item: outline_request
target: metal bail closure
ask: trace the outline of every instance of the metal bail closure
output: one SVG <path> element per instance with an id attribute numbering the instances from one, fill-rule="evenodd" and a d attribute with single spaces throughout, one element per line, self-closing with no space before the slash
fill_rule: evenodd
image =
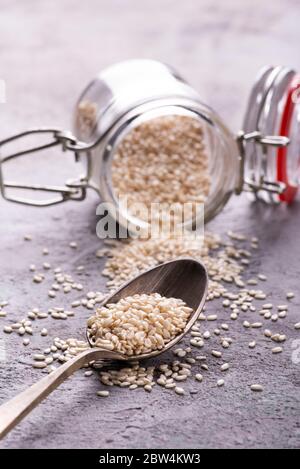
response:
<path id="1" fill-rule="evenodd" d="M 240 131 L 237 136 L 237 141 L 239 149 L 241 161 L 240 168 L 240 173 L 239 184 L 236 193 L 239 194 L 243 191 L 250 191 L 256 193 L 262 190 L 272 194 L 281 194 L 285 191 L 286 187 L 285 183 L 278 181 L 268 181 L 261 176 L 259 183 L 255 183 L 249 179 L 246 178 L 244 174 L 245 156 L 245 144 L 249 141 L 254 141 L 255 143 L 261 145 L 265 150 L 268 146 L 279 148 L 284 148 L 288 146 L 290 142 L 289 138 L 285 136 L 275 135 L 263 135 L 258 131 L 247 133 Z"/>
<path id="2" fill-rule="evenodd" d="M 67 181 L 65 186 L 39 185 L 20 184 L 12 181 L 5 181 L 3 174 L 3 165 L 9 161 L 24 155 L 33 153 L 53 147 L 61 145 L 63 151 L 73 151 L 77 162 L 79 158 L 79 152 L 86 150 L 86 145 L 78 141 L 70 132 L 62 131 L 58 129 L 44 128 L 35 128 L 15 135 L 4 140 L 0 141 L 0 152 L 5 145 L 28 136 L 36 134 L 48 134 L 52 137 L 50 141 L 44 144 L 21 151 L 10 154 L 6 156 L 0 156 L 0 190 L 2 195 L 6 200 L 16 202 L 21 204 L 41 207 L 50 206 L 64 202 L 68 200 L 81 201 L 86 197 L 87 178 L 85 175 L 76 181 Z M 47 192 L 53 194 L 57 194 L 56 196 L 42 201 L 28 199 L 21 197 L 12 197 L 7 195 L 7 189 L 35 191 Z"/>

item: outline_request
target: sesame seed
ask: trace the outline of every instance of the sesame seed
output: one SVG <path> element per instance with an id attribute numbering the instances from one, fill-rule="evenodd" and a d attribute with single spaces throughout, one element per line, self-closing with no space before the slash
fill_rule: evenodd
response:
<path id="1" fill-rule="evenodd" d="M 206 359 L 206 356 L 202 355 L 198 355 L 197 357 L 196 355 L 196 360 L 203 361 L 207 360 Z"/>
<path id="2" fill-rule="evenodd" d="M 292 292 L 287 292 L 286 294 L 286 298 L 289 299 L 290 299 L 294 298 L 295 294 Z"/>
<path id="3" fill-rule="evenodd" d="M 80 304 L 81 304 L 79 300 L 75 300 L 77 301 L 73 301 L 71 305 L 73 308 L 76 307 L 80 306 Z"/>
<path id="4" fill-rule="evenodd" d="M 217 320 L 218 316 L 216 314 L 213 314 L 209 315 L 206 317 L 207 321 L 213 321 Z"/>
<path id="5" fill-rule="evenodd" d="M 192 337 L 201 337 L 202 335 L 200 332 L 196 331 L 192 331 L 191 334 Z"/>
<path id="6" fill-rule="evenodd" d="M 248 285 L 257 285 L 258 282 L 257 279 L 256 279 L 252 278 L 254 279 L 249 279 L 247 282 Z"/>
<path id="7" fill-rule="evenodd" d="M 281 353 L 283 351 L 282 347 L 275 347 L 272 349 L 272 353 L 275 354 Z"/>
<path id="8" fill-rule="evenodd" d="M 189 364 L 193 364 L 197 361 L 195 359 L 191 357 L 187 357 L 186 360 L 187 363 Z"/>
<path id="9" fill-rule="evenodd" d="M 192 339 L 191 338 L 190 343 L 192 346 L 200 348 L 204 346 L 204 344 L 203 340 L 198 338 L 199 339 Z"/>
<path id="10" fill-rule="evenodd" d="M 278 313 L 278 317 L 281 318 L 285 318 L 287 315 L 287 311 L 281 311 Z"/>
<path id="11" fill-rule="evenodd" d="M 298 330 L 300 329 L 300 322 L 299 322 L 295 324 L 294 327 L 297 331 Z"/>
<path id="12" fill-rule="evenodd" d="M 252 384 L 250 387 L 252 391 L 257 392 L 262 392 L 263 390 L 263 386 L 259 384 Z"/>
<path id="13" fill-rule="evenodd" d="M 267 276 L 263 274 L 258 274 L 258 276 L 259 280 L 266 281 L 267 280 Z"/>
<path id="14" fill-rule="evenodd" d="M 39 361 L 44 361 L 46 357 L 44 356 L 46 355 L 40 354 L 34 354 L 33 357 L 34 360 Z"/>
<path id="15" fill-rule="evenodd" d="M 255 349 L 256 343 L 255 341 L 251 341 L 250 343 L 249 341 L 249 345 L 248 343 L 249 348 L 253 349 L 254 347 Z"/>
<path id="16" fill-rule="evenodd" d="M 18 323 L 15 323 L 11 325 L 12 329 L 16 330 L 20 328 L 22 326 L 21 322 L 16 322 Z"/>
<path id="17" fill-rule="evenodd" d="M 108 392 L 110 391 L 102 390 L 97 392 L 97 396 L 102 397 L 108 397 L 110 393 Z"/>
<path id="18" fill-rule="evenodd" d="M 277 307 L 278 311 L 286 311 L 288 310 L 288 306 L 286 305 L 278 305 Z"/>
<path id="19" fill-rule="evenodd" d="M 217 386 L 220 387 L 224 385 L 225 383 L 224 379 L 219 379 L 217 382 Z"/>
<path id="20" fill-rule="evenodd" d="M 36 316 L 38 319 L 44 319 L 48 317 L 48 314 L 46 313 L 38 312 Z"/>
<path id="21" fill-rule="evenodd" d="M 254 328 L 258 328 L 262 327 L 262 323 L 260 322 L 255 322 L 251 324 L 251 327 Z"/>
<path id="22" fill-rule="evenodd" d="M 176 386 L 175 389 L 175 393 L 179 395 L 185 395 L 185 392 L 183 388 L 179 387 Z"/>
<path id="23" fill-rule="evenodd" d="M 205 331 L 203 334 L 203 338 L 205 339 L 209 339 L 211 336 L 210 332 L 209 331 Z"/>
<path id="24" fill-rule="evenodd" d="M 266 299 L 266 294 L 262 293 L 257 293 L 254 295 L 255 299 L 259 300 L 263 300 Z"/>
<path id="25" fill-rule="evenodd" d="M 33 282 L 36 283 L 41 283 L 43 281 L 43 277 L 39 275 L 35 275 L 33 278 Z"/>
<path id="26" fill-rule="evenodd" d="M 212 356 L 217 357 L 215 358 L 220 358 L 222 355 L 223 354 L 219 351 L 213 350 L 211 352 Z"/>
<path id="27" fill-rule="evenodd" d="M 13 328 L 10 326 L 4 326 L 3 331 L 8 334 L 12 333 L 13 332 Z"/>
<path id="28" fill-rule="evenodd" d="M 223 363 L 225 364 L 222 364 L 220 368 L 222 372 L 223 371 L 227 371 L 229 368 L 229 364 L 227 363 Z"/>
<path id="29" fill-rule="evenodd" d="M 195 375 L 195 379 L 200 382 L 204 381 L 203 380 L 203 378 L 202 374 L 198 373 Z"/>
<path id="30" fill-rule="evenodd" d="M 37 362 L 34 362 L 32 366 L 35 368 L 42 369 L 46 368 L 47 366 L 48 365 L 44 362 L 42 361 L 38 362 L 40 361 L 35 361 Z"/>

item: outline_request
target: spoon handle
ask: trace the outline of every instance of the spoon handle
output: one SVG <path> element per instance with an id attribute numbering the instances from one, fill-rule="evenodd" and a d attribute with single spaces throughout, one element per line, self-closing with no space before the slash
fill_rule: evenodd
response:
<path id="1" fill-rule="evenodd" d="M 97 349 L 90 349 L 83 352 L 67 362 L 51 373 L 36 383 L 7 402 L 0 406 L 0 440 L 33 409 L 45 398 L 63 382 L 76 371 L 84 365 L 94 359 L 106 358 L 107 354 L 105 351 Z"/>

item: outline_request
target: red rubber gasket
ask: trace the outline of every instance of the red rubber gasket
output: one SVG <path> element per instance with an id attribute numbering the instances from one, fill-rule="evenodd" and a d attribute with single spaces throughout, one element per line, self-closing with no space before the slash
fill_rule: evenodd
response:
<path id="1" fill-rule="evenodd" d="M 283 112 L 280 128 L 279 135 L 289 137 L 291 123 L 294 110 L 296 102 L 295 96 L 299 95 L 298 99 L 300 99 L 300 75 L 295 75 L 290 84 L 286 101 Z M 278 149 L 277 156 L 277 180 L 286 184 L 286 188 L 284 192 L 279 196 L 280 200 L 290 204 L 294 199 L 296 195 L 298 190 L 298 186 L 292 185 L 289 181 L 288 177 L 287 164 L 287 147 L 283 147 Z"/>

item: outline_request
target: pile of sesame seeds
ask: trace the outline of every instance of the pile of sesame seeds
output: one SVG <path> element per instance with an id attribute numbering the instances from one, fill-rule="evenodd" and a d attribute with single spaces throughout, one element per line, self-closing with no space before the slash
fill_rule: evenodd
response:
<path id="1" fill-rule="evenodd" d="M 108 289 L 113 289 L 121 283 L 120 273 L 127 265 L 126 280 L 148 267 L 181 255 L 191 255 L 202 260 L 207 266 L 210 279 L 208 302 L 187 338 L 180 347 L 173 350 L 174 359 L 170 358 L 150 366 L 142 365 L 136 362 L 119 369 L 103 369 L 99 371 L 87 369 L 84 373 L 87 378 L 98 374 L 100 383 L 109 389 L 101 388 L 97 395 L 101 397 L 107 397 L 112 386 L 126 387 L 132 389 L 143 388 L 149 393 L 156 385 L 179 395 L 185 395 L 190 387 L 189 383 L 209 383 L 207 376 L 213 376 L 216 388 L 226 386 L 228 373 L 238 365 L 230 363 L 230 349 L 233 345 L 246 344 L 247 354 L 253 355 L 267 349 L 274 358 L 284 352 L 284 344 L 290 338 L 282 330 L 282 325 L 289 317 L 289 309 L 294 297 L 293 292 L 285 292 L 286 301 L 276 305 L 271 303 L 263 287 L 268 279 L 264 274 L 259 273 L 247 280 L 247 268 L 251 260 L 253 249 L 258 249 L 258 240 L 254 238 L 247 239 L 242 235 L 228 233 L 230 241 L 225 242 L 215 235 L 207 233 L 203 244 L 191 248 L 191 244 L 174 240 L 164 241 L 159 243 L 154 240 L 135 240 L 128 243 L 117 242 L 109 243 L 100 254 L 107 256 L 104 274 L 110 274 Z M 44 373 L 50 373 L 60 365 L 88 348 L 86 340 L 51 338 L 51 319 L 72 320 L 72 316 L 80 314 L 81 307 L 95 310 L 108 293 L 87 291 L 84 286 L 76 288 L 77 282 L 60 268 L 51 266 L 43 270 L 46 279 L 53 275 L 54 279 L 61 288 L 56 292 L 64 294 L 64 286 L 70 285 L 73 292 L 82 295 L 79 299 L 72 301 L 70 308 L 51 306 L 47 312 L 34 307 L 19 320 L 14 322 L 10 318 L 10 306 L 7 301 L 0 302 L 0 319 L 5 334 L 17 334 L 25 347 L 31 349 L 33 336 L 38 335 L 40 341 L 47 342 L 39 351 L 33 345 L 32 366 L 40 369 Z M 253 382 L 249 383 L 249 389 L 255 392 L 263 391 L 264 386 L 253 377 Z M 294 331 L 300 330 L 300 322 L 293 324 Z M 52 255 L 45 247 L 41 255 Z M 233 330 L 240 325 L 240 332 L 238 336 Z M 80 270 L 75 269 L 79 276 L 83 269 L 83 265 Z M 116 282 L 112 275 L 116 271 Z M 245 243 L 250 244 L 246 250 Z"/>
<path id="2" fill-rule="evenodd" d="M 149 353 L 156 350 L 162 350 L 164 346 L 183 331 L 192 312 L 183 300 L 175 298 L 167 298 L 162 296 L 158 293 L 150 294 L 138 294 L 123 298 L 116 303 L 110 303 L 97 309 L 96 314 L 90 317 L 87 323 L 91 341 L 96 346 L 102 348 L 119 352 L 127 356 L 136 356 Z"/>

